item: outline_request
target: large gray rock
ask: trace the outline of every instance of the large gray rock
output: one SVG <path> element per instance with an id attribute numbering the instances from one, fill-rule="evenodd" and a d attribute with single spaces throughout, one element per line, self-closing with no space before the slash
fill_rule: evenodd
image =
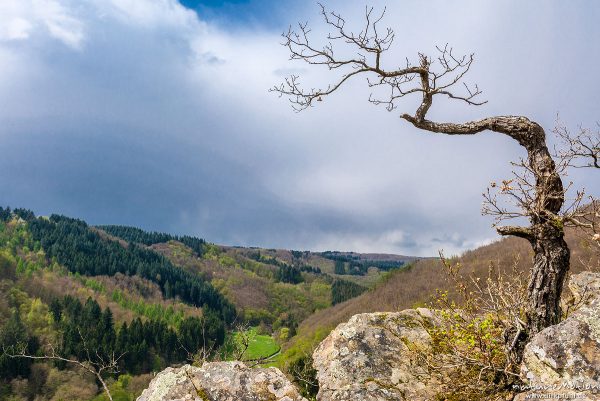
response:
<path id="1" fill-rule="evenodd" d="M 275 368 L 250 368 L 240 362 L 214 362 L 205 364 L 200 368 L 186 365 L 180 368 L 168 368 L 158 374 L 151 382 L 148 388 L 138 397 L 137 401 L 249 401 L 306 401 L 281 371 Z"/>
<path id="2" fill-rule="evenodd" d="M 317 397 L 318 401 L 342 401 L 359 400 L 363 401 L 408 400 L 415 401 L 432 399 L 439 389 L 432 381 L 426 368 L 417 362 L 407 344 L 416 345 L 424 349 L 431 346 L 431 338 L 422 325 L 432 324 L 434 317 L 428 309 L 419 308 L 395 313 L 372 313 L 355 315 L 346 323 L 340 324 L 314 351 L 313 358 L 320 389 Z"/>
<path id="3" fill-rule="evenodd" d="M 568 285 L 573 297 L 573 303 L 577 304 L 583 301 L 587 301 L 588 303 L 596 298 L 600 298 L 600 274 L 587 271 L 571 276 Z"/>
<path id="4" fill-rule="evenodd" d="M 558 392 L 569 393 L 580 393 L 582 389 L 589 388 L 594 389 L 600 394 L 600 274 L 587 272 L 572 276 L 569 285 L 577 301 L 583 298 L 585 302 L 565 320 L 558 324 L 545 329 L 533 337 L 530 343 L 526 344 L 521 371 L 521 377 L 529 385 L 542 388 L 546 387 L 553 388 Z M 587 394 L 588 399 L 596 399 L 594 395 Z"/>

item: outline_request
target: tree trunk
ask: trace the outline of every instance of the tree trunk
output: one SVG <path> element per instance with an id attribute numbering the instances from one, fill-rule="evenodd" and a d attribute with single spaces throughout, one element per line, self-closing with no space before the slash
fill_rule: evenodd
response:
<path id="1" fill-rule="evenodd" d="M 563 223 L 559 216 L 564 202 L 564 189 L 561 178 L 556 169 L 556 165 L 548 150 L 545 139 L 545 133 L 542 127 L 532 122 L 527 136 L 529 140 L 521 140 L 520 143 L 527 149 L 530 168 L 535 177 L 535 198 L 533 210 L 530 215 L 531 227 L 531 235 L 529 239 L 534 252 L 533 265 L 528 288 L 527 333 L 529 338 L 545 328 L 558 323 L 562 316 L 560 305 L 561 296 L 566 275 L 570 267 L 570 251 L 564 237 L 564 230 Z"/>
<path id="2" fill-rule="evenodd" d="M 528 288 L 528 309 L 527 313 L 528 335 L 530 337 L 547 327 L 556 324 L 560 321 L 562 313 L 560 306 L 561 295 L 565 278 L 570 266 L 570 251 L 564 239 L 562 227 L 553 227 L 551 222 L 546 222 L 540 229 L 539 237 L 534 239 L 531 243 L 534 251 L 533 267 Z"/>

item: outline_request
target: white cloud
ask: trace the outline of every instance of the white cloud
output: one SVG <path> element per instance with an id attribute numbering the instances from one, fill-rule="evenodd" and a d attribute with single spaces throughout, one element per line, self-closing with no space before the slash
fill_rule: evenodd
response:
<path id="1" fill-rule="evenodd" d="M 157 27 L 169 27 L 179 30 L 187 28 L 198 24 L 199 20 L 194 12 L 185 8 L 176 0 L 92 0 L 98 9 L 120 20 L 124 23 L 156 28 Z"/>
<path id="2" fill-rule="evenodd" d="M 84 27 L 81 21 L 70 12 L 71 3 L 66 4 L 58 0 L 4 0 L 0 7 L 0 28 L 0 39 L 7 41 L 30 39 L 35 30 L 45 31 L 49 36 L 62 42 L 69 47 L 76 49 L 81 48 L 84 38 Z"/>
<path id="3" fill-rule="evenodd" d="M 0 37 L 2 37 L 6 40 L 18 40 L 27 39 L 29 36 L 32 28 L 32 24 L 28 21 L 22 18 L 16 17 L 6 22 L 0 34 Z"/>

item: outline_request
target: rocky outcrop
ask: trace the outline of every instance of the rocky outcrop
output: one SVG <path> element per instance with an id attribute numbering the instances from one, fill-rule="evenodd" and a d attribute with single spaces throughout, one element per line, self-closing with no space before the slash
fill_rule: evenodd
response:
<path id="1" fill-rule="evenodd" d="M 137 401 L 256 401 L 306 401 L 281 371 L 275 368 L 250 368 L 240 362 L 214 362 L 205 364 L 200 368 L 186 365 L 180 368 L 168 368 L 161 372 L 153 379 L 148 388 L 138 397 Z"/>
<path id="2" fill-rule="evenodd" d="M 430 346 L 431 338 L 423 326 L 432 324 L 434 317 L 428 309 L 419 308 L 395 313 L 372 313 L 355 315 L 346 323 L 340 324 L 314 351 L 313 358 L 320 389 L 317 397 L 318 401 L 337 401 L 358 400 L 365 401 L 406 400 L 414 401 L 431 399 L 436 392 L 436 388 L 425 367 L 420 365 L 413 357 L 408 345 L 425 348 Z"/>
<path id="3" fill-rule="evenodd" d="M 576 303 L 584 303 L 575 311 L 559 324 L 546 328 L 535 336 L 525 348 L 521 373 L 522 378 L 527 385 L 534 388 L 533 392 L 585 394 L 589 399 L 600 399 L 589 391 L 583 391 L 589 388 L 600 394 L 600 274 L 585 272 L 572 277 L 569 286 L 574 296 Z"/>
<path id="4" fill-rule="evenodd" d="M 431 339 L 425 327 L 434 324 L 435 317 L 428 309 L 421 308 L 393 313 L 372 313 L 355 315 L 346 323 L 341 324 L 318 346 L 313 355 L 314 363 L 320 388 L 318 401 L 342 401 L 431 400 L 440 389 L 429 375 L 426 367 L 419 363 L 412 348 L 417 347 L 423 352 L 431 346 Z M 158 374 L 137 401 L 177 401 L 181 400 L 216 401 L 306 401 L 278 369 L 249 368 L 240 362 L 205 363 L 201 369 L 187 365 L 180 368 L 169 368 Z"/>
<path id="5" fill-rule="evenodd" d="M 425 327 L 437 324 L 435 316 L 429 309 L 418 308 L 394 313 L 372 313 L 355 315 L 347 322 L 339 325 L 314 351 L 313 358 L 320 389 L 317 397 L 319 401 L 397 401 L 407 400 L 422 401 L 435 399 L 439 393 L 453 383 L 439 383 L 429 373 L 426 365 L 415 355 L 414 348 L 419 348 L 421 353 L 431 351 L 431 339 Z M 513 401 L 524 401 L 530 399 L 570 399 L 600 401 L 600 274 L 585 272 L 572 277 L 569 284 L 577 308 L 567 319 L 538 333 L 525 348 L 521 374 L 525 386 Z M 142 394 L 137 401 L 176 401 L 183 400 L 206 401 L 306 401 L 286 377 L 277 369 L 249 368 L 241 362 L 206 363 L 201 369 L 187 365 L 178 369 L 169 368 L 159 374 Z"/>

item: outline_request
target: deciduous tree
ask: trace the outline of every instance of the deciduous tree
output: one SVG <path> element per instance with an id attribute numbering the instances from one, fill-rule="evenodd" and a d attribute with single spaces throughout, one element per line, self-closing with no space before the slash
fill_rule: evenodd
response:
<path id="1" fill-rule="evenodd" d="M 487 102 L 479 99 L 481 92 L 476 85 L 469 85 L 463 82 L 474 61 L 474 55 L 459 55 L 448 45 L 438 47 L 435 56 L 418 53 L 414 62 L 402 61 L 403 67 L 388 69 L 384 59 L 397 36 L 391 28 L 380 28 L 385 12 L 375 15 L 373 8 L 366 8 L 364 24 L 358 29 L 353 29 L 340 14 L 326 10 L 321 4 L 321 14 L 330 31 L 324 44 L 314 44 L 308 24 L 302 23 L 295 29 L 290 28 L 283 36 L 292 60 L 299 60 L 310 65 L 326 67 L 335 77 L 329 84 L 321 88 L 306 89 L 301 85 L 299 76 L 293 75 L 270 90 L 288 98 L 296 111 L 304 110 L 342 89 L 349 80 L 366 75 L 368 86 L 381 95 L 371 95 L 368 100 L 375 105 L 384 105 L 389 112 L 397 110 L 400 100 L 406 96 L 420 96 L 420 105 L 411 113 L 399 112 L 401 118 L 421 130 L 444 135 L 474 135 L 488 130 L 507 136 L 521 145 L 527 153 L 524 165 L 532 177 L 530 195 L 519 206 L 524 207 L 523 212 L 510 217 L 527 216 L 529 226 L 497 225 L 496 230 L 500 235 L 521 237 L 529 241 L 533 249 L 533 266 L 528 287 L 527 332 L 531 336 L 548 326 L 557 323 L 561 317 L 560 299 L 565 278 L 569 269 L 570 252 L 564 237 L 564 221 L 565 188 L 555 162 L 549 150 L 544 127 L 524 116 L 504 115 L 487 117 L 467 122 L 434 121 L 428 116 L 435 99 L 443 97 L 470 105 L 481 105 Z M 338 44 L 346 48 L 341 53 Z"/>

